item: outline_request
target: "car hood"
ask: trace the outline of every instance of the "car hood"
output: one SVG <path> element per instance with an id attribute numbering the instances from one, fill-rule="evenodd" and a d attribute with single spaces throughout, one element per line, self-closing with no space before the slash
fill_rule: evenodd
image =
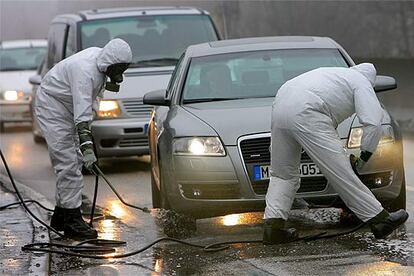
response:
<path id="1" fill-rule="evenodd" d="M 119 93 L 115 93 L 108 91 L 104 91 L 104 98 L 118 99 L 129 98 L 141 98 L 148 92 L 161 89 L 166 89 L 172 73 L 174 69 L 174 66 L 169 66 L 167 67 L 158 67 L 136 68 L 132 68 L 127 70 L 124 74 L 124 81 L 120 85 L 120 89 Z"/>
<path id="2" fill-rule="evenodd" d="M 207 124 L 216 131 L 226 146 L 237 145 L 238 138 L 245 135 L 270 132 L 271 126 L 271 113 L 273 98 L 260 98 L 256 99 L 248 99 L 225 101 L 188 104 L 182 107 Z M 351 124 L 354 120 L 355 114 L 338 125 L 338 133 L 341 138 L 347 138 Z"/>
<path id="3" fill-rule="evenodd" d="M 0 91 L 13 90 L 19 91 L 23 91 L 26 93 L 30 93 L 31 91 L 32 86 L 29 82 L 29 78 L 37 73 L 36 72 L 35 70 L 26 70 L 24 71 L 6 71 L 0 72 Z"/>

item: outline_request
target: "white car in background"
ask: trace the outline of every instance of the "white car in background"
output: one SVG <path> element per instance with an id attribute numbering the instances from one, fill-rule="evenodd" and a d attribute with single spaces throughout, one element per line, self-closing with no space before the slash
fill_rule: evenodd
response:
<path id="1" fill-rule="evenodd" d="M 29 122 L 32 120 L 30 111 L 31 91 L 31 86 L 29 82 L 29 77 L 36 73 L 37 68 L 43 59 L 47 49 L 47 40 L 16 40 L 14 41 L 6 41 L 0 42 L 0 129 L 4 130 L 4 124 L 8 122 Z"/>

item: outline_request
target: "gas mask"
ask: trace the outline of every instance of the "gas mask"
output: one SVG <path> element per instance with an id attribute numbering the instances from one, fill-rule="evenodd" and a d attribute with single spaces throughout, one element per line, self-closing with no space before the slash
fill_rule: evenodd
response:
<path id="1" fill-rule="evenodd" d="M 119 82 L 120 84 L 123 80 L 123 74 L 130 64 L 131 63 L 119 63 L 108 66 L 106 71 L 105 74 L 109 77 L 110 81 L 108 82 L 107 80 L 105 87 L 106 90 L 114 92 L 119 92 L 120 87 Z"/>

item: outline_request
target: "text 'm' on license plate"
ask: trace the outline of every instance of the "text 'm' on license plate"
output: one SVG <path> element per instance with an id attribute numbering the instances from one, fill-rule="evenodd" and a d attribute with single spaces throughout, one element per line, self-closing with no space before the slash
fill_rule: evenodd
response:
<path id="1" fill-rule="evenodd" d="M 320 170 L 315 163 L 301 163 L 300 166 L 300 173 L 301 177 L 306 177 L 323 176 L 322 172 Z M 254 176 L 254 180 L 258 181 L 261 180 L 265 180 L 270 179 L 270 166 L 268 166 L 254 165 L 253 170 Z"/>

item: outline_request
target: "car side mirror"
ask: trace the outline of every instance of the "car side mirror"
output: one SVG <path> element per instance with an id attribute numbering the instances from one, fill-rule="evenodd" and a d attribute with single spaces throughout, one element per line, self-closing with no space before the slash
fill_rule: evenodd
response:
<path id="1" fill-rule="evenodd" d="M 396 89 L 397 88 L 397 84 L 395 79 L 393 77 L 387 76 L 378 75 L 376 78 L 374 90 L 378 93 L 379 92 L 387 91 L 389 90 Z"/>
<path id="2" fill-rule="evenodd" d="M 166 90 L 164 89 L 160 90 L 157 90 L 146 93 L 143 98 L 143 103 L 148 105 L 161 106 L 169 106 L 170 104 L 170 100 L 165 97 L 166 95 Z"/>
<path id="3" fill-rule="evenodd" d="M 33 85 L 40 85 L 41 83 L 41 79 L 42 79 L 40 75 L 33 75 L 35 76 L 31 76 L 29 79 L 29 83 Z"/>

